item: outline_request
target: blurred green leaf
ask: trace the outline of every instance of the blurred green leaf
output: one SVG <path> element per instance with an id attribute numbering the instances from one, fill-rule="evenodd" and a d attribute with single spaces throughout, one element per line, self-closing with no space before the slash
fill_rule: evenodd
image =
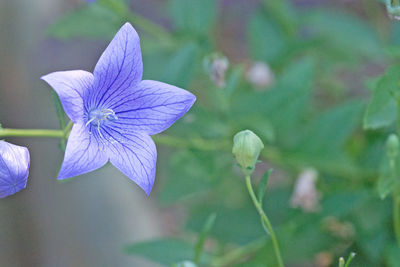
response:
<path id="1" fill-rule="evenodd" d="M 388 241 L 392 239 L 392 229 L 388 226 L 392 218 L 391 212 L 392 208 L 390 200 L 379 201 L 369 191 L 370 195 L 363 204 L 352 211 L 351 217 L 352 217 L 354 226 L 357 230 L 357 235 L 358 241 L 357 243 L 365 257 L 371 261 L 370 266 L 380 266 L 379 262 L 384 259 L 384 252 Z"/>
<path id="2" fill-rule="evenodd" d="M 390 126 L 395 120 L 397 116 L 397 107 L 396 96 L 398 95 L 400 75 L 400 66 L 395 66 L 388 69 L 386 73 L 380 78 L 375 87 L 372 94 L 371 99 L 367 107 L 364 117 L 364 129 L 374 129 L 386 126 Z"/>
<path id="3" fill-rule="evenodd" d="M 199 263 L 201 254 L 202 254 L 204 244 L 211 230 L 214 225 L 216 218 L 216 213 L 212 213 L 207 219 L 201 232 L 198 237 L 197 241 L 195 245 L 195 249 L 194 260 L 195 263 Z"/>
<path id="4" fill-rule="evenodd" d="M 292 134 L 302 128 L 302 122 L 310 109 L 312 87 L 314 80 L 314 61 L 309 58 L 305 58 L 295 62 L 282 73 L 277 79 L 275 86 L 269 90 L 264 92 L 251 92 L 243 90 L 233 95 L 232 104 L 235 108 L 231 111 L 231 115 L 234 121 L 240 122 L 247 121 L 246 126 L 249 125 L 254 129 L 262 125 L 273 125 L 269 127 L 273 137 L 276 136 L 276 142 L 280 145 L 289 147 L 293 146 L 298 136 Z M 261 124 L 260 120 L 255 120 L 258 118 L 263 118 L 265 124 Z"/>
<path id="5" fill-rule="evenodd" d="M 258 185 L 258 201 L 262 204 L 264 197 L 264 196 L 267 186 L 270 175 L 271 174 L 273 170 L 271 169 L 267 170 L 261 179 Z"/>
<path id="6" fill-rule="evenodd" d="M 387 266 L 392 267 L 400 267 L 400 247 L 396 244 L 392 244 L 387 250 L 386 256 L 386 260 Z"/>
<path id="7" fill-rule="evenodd" d="M 287 35 L 291 35 L 293 36 L 296 32 L 297 28 L 299 24 L 298 22 L 297 13 L 294 7 L 291 2 L 292 1 L 286 0 L 276 1 L 264 0 L 263 2 L 267 9 L 268 15 L 274 18 L 274 21 L 276 21 Z"/>
<path id="8" fill-rule="evenodd" d="M 197 46 L 193 43 L 189 42 L 180 48 L 172 55 L 167 64 L 169 66 L 165 69 L 161 79 L 162 81 L 183 88 L 187 87 L 194 73 L 197 60 L 198 53 Z"/>
<path id="9" fill-rule="evenodd" d="M 307 126 L 304 127 L 304 132 L 300 136 L 298 143 L 295 149 L 297 153 L 300 153 L 306 157 L 311 158 L 333 158 L 339 155 L 343 148 L 344 142 L 348 139 L 350 135 L 356 128 L 358 123 L 360 123 L 360 118 L 364 104 L 359 101 L 349 101 L 349 102 L 338 105 L 322 113 Z"/>
<path id="10" fill-rule="evenodd" d="M 322 202 L 323 210 L 323 216 L 334 216 L 338 217 L 345 216 L 352 212 L 352 211 L 356 210 L 368 200 L 369 192 L 364 190 L 352 191 L 347 190 L 347 191 L 342 190 L 340 191 L 332 191 L 325 195 Z"/>
<path id="11" fill-rule="evenodd" d="M 395 177 L 394 177 L 392 172 L 391 172 L 389 164 L 389 161 L 386 156 L 383 160 L 383 161 L 379 177 L 377 183 L 377 187 L 378 193 L 381 199 L 383 199 L 393 191 L 395 183 Z"/>
<path id="12" fill-rule="evenodd" d="M 170 0 L 169 5 L 170 5 L 171 17 L 174 24 L 178 31 L 190 34 L 191 35 L 207 35 L 210 31 L 214 24 L 216 20 L 217 8 L 217 2 L 214 0 Z"/>
<path id="13" fill-rule="evenodd" d="M 379 177 L 377 183 L 377 190 L 379 195 L 381 199 L 385 199 L 393 190 L 394 189 L 397 177 L 396 175 L 399 173 L 400 159 L 400 157 L 396 157 L 394 166 L 395 170 L 394 173 L 391 168 L 390 161 L 390 160 L 386 153 L 382 158 L 380 166 Z"/>
<path id="14" fill-rule="evenodd" d="M 244 71 L 244 66 L 242 65 L 238 65 L 231 68 L 233 69 L 228 73 L 228 76 L 225 90 L 228 94 L 232 94 L 239 85 L 241 81 L 242 76 Z"/>
<path id="15" fill-rule="evenodd" d="M 326 42 L 325 46 L 340 53 L 350 57 L 359 56 L 363 56 L 371 58 L 377 58 L 378 56 L 382 56 L 381 43 L 379 37 L 368 23 L 354 14 L 336 9 L 328 8 L 330 9 L 323 9 L 307 10 L 304 14 L 304 21 L 307 28 L 310 32 L 324 38 Z M 330 51 L 331 54 L 334 51 Z"/>
<path id="16" fill-rule="evenodd" d="M 216 202 L 212 205 L 203 206 L 196 210 L 191 210 L 191 214 L 189 217 L 186 227 L 190 230 L 198 232 L 202 230 L 203 224 L 202 224 L 207 218 L 211 212 L 216 212 L 218 215 L 213 228 L 211 231 L 211 235 L 221 241 L 227 242 L 231 242 L 239 244 L 245 244 L 259 238 L 265 234 L 260 223 L 259 217 L 256 211 L 248 206 L 240 208 L 229 208 L 221 206 L 216 206 Z"/>
<path id="17" fill-rule="evenodd" d="M 84 38 L 92 38 L 111 39 L 123 24 L 125 21 L 106 6 L 98 4 L 89 4 L 71 12 L 64 16 L 55 23 L 51 25 L 47 32 L 50 35 L 56 38 L 65 40 L 65 39 L 81 37 Z"/>
<path id="18" fill-rule="evenodd" d="M 277 60 L 280 55 L 284 52 L 287 44 L 284 33 L 281 30 L 278 25 L 263 13 L 258 11 L 251 19 L 248 28 L 248 35 L 249 47 L 251 55 L 254 59 L 259 60 L 263 60 L 269 62 L 270 64 Z"/>
<path id="19" fill-rule="evenodd" d="M 135 255 L 163 265 L 164 266 L 168 266 L 174 263 L 178 262 L 192 259 L 194 255 L 193 252 L 193 247 L 189 244 L 183 241 L 175 239 L 159 239 L 161 240 L 156 240 L 141 242 L 126 246 L 124 250 L 127 253 L 131 255 Z"/>
<path id="20" fill-rule="evenodd" d="M 218 182 L 211 173 L 216 173 L 216 168 L 214 155 L 207 153 L 202 153 L 200 152 L 196 153 L 189 151 L 180 151 L 182 152 L 172 154 L 170 157 L 170 162 L 168 168 L 168 175 L 162 186 L 162 189 L 160 193 L 160 200 L 163 204 L 167 204 L 175 202 L 187 197 L 212 189 L 214 185 Z"/>

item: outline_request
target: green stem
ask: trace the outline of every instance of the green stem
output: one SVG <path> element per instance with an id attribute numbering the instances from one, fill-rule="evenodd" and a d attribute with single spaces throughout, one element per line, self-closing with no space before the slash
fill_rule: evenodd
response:
<path id="1" fill-rule="evenodd" d="M 398 186 L 399 185 L 395 184 L 395 188 L 393 192 L 393 217 L 394 229 L 396 237 L 397 242 L 400 248 L 400 199 Z"/>
<path id="2" fill-rule="evenodd" d="M 251 178 L 248 174 L 248 176 L 246 176 L 246 185 L 251 198 L 253 202 L 265 225 L 271 238 L 278 264 L 279 267 L 284 267 L 284 266 L 280 251 L 276 236 L 271 224 L 267 216 L 263 210 L 254 192 L 251 182 Z"/>
<path id="3" fill-rule="evenodd" d="M 15 129 L 3 128 L 1 129 L 0 130 L 0 137 L 6 137 L 10 136 L 17 137 L 40 137 L 59 138 L 64 138 L 66 133 L 62 130 L 58 130 L 40 129 Z"/>
<path id="4" fill-rule="evenodd" d="M 397 168 L 396 163 L 397 163 L 396 159 L 390 159 L 390 163 L 391 173 L 393 175 L 395 182 L 394 181 L 393 200 L 393 218 L 394 230 L 397 242 L 399 247 L 400 247 L 400 207 L 399 182 L 399 178 L 397 174 Z M 397 121 L 396 126 L 397 134 L 400 135 L 400 100 L 398 100 L 397 107 Z"/>
<path id="5" fill-rule="evenodd" d="M 227 253 L 220 257 L 215 259 L 211 262 L 211 266 L 220 267 L 228 266 L 232 266 L 239 261 L 248 256 L 258 251 L 264 246 L 265 246 L 265 240 L 264 238 L 261 240 L 257 240 L 250 243 L 244 246 L 238 248 Z"/>
<path id="6" fill-rule="evenodd" d="M 73 122 L 71 121 L 69 121 L 69 122 L 66 126 L 63 131 L 64 133 L 64 139 L 66 140 L 68 137 L 71 130 L 73 126 Z"/>
<path id="7" fill-rule="evenodd" d="M 351 252 L 344 266 L 345 267 L 349 267 L 351 262 L 355 256 L 356 254 L 353 252 Z"/>
<path id="8" fill-rule="evenodd" d="M 376 176 L 375 172 L 358 168 L 345 166 L 334 163 L 321 161 L 321 162 L 314 161 L 311 163 L 299 157 L 294 157 L 289 154 L 284 154 L 277 148 L 268 145 L 262 152 L 262 157 L 267 159 L 276 165 L 295 170 L 301 170 L 306 165 L 312 165 L 323 172 L 339 176 L 345 178 L 355 178 L 372 179 Z M 200 138 L 191 138 L 189 139 L 164 135 L 151 136 L 157 144 L 181 148 L 187 148 L 210 151 L 228 151 L 231 146 L 231 141 L 227 139 L 212 140 Z M 64 134 L 62 130 L 36 129 L 8 129 L 6 128 L 0 129 L 0 137 L 14 136 L 19 137 L 40 137 L 63 138 L 68 136 L 68 133 L 72 126 L 72 121 L 67 126 Z"/>
<path id="9" fill-rule="evenodd" d="M 153 137 L 154 141 L 158 144 L 174 147 L 185 148 L 190 148 L 195 149 L 212 151 L 219 150 L 226 150 L 230 143 L 218 140 L 208 140 L 200 138 L 182 139 L 178 137 L 169 136 L 165 135 L 157 135 Z M 0 137 L 44 137 L 57 138 L 67 138 L 70 131 L 73 125 L 70 121 L 64 130 L 37 129 L 20 129 L 0 128 Z"/>

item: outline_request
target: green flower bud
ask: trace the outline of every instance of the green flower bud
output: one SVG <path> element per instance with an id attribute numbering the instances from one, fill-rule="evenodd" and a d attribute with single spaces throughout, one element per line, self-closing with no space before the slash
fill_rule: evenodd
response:
<path id="1" fill-rule="evenodd" d="M 400 144 L 399 145 L 399 140 L 396 134 L 391 134 L 388 138 L 386 142 L 386 152 L 388 157 L 394 159 L 392 158 L 396 158 L 398 155 Z"/>
<path id="2" fill-rule="evenodd" d="M 259 155 L 261 151 L 264 147 L 264 145 L 260 138 L 250 130 L 245 130 L 238 133 L 234 136 L 233 143 L 233 147 L 232 152 L 245 175 L 249 175 L 253 172 L 258 159 Z"/>

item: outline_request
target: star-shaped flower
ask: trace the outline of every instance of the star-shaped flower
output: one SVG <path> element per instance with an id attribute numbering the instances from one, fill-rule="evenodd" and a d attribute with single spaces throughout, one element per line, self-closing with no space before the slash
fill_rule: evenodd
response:
<path id="1" fill-rule="evenodd" d="M 149 195 L 154 182 L 156 162 L 156 147 L 150 136 L 162 132 L 187 112 L 196 100 L 195 96 L 188 91 L 160 82 L 142 79 L 143 68 L 139 37 L 135 29 L 127 22 L 118 32 L 98 61 L 93 74 L 82 70 L 55 72 L 42 77 L 57 93 L 67 114 L 74 124 L 69 137 L 63 162 L 58 179 L 65 179 L 95 170 L 103 166 L 109 161 L 123 173 L 136 183 Z"/>
<path id="2" fill-rule="evenodd" d="M 29 152 L 27 148 L 11 144 L 7 142 L 0 140 L 0 199 L 16 193 L 26 187 L 27 180 L 29 172 L 30 158 Z"/>

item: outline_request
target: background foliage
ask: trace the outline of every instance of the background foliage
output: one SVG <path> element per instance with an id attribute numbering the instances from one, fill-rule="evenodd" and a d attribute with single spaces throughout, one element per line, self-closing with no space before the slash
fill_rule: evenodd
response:
<path id="1" fill-rule="evenodd" d="M 264 234 L 258 215 L 247 194 L 243 180 L 231 154 L 232 136 L 242 129 L 250 129 L 260 136 L 265 145 L 254 179 L 256 183 L 268 168 L 273 168 L 264 202 L 264 208 L 277 232 L 284 260 L 288 266 L 325 266 L 336 265 L 338 257 L 348 255 L 352 250 L 358 254 L 353 262 L 354 266 L 400 266 L 400 251 L 393 233 L 391 192 L 393 188 L 385 150 L 385 142 L 389 134 L 397 131 L 400 68 L 396 64 L 400 56 L 400 24 L 387 18 L 383 4 L 378 1 L 356 1 L 351 5 L 305 3 L 308 1 L 256 1 L 245 25 L 232 38 L 222 24 L 221 9 L 230 8 L 240 16 L 240 4 L 214 0 L 169 0 L 160 2 L 163 11 L 161 23 L 137 13 L 135 7 L 122 0 L 99 0 L 95 3 L 83 3 L 51 25 L 48 30 L 50 38 L 78 42 L 84 39 L 109 40 L 125 21 L 130 21 L 139 31 L 143 53 L 145 79 L 160 80 L 189 90 L 197 96 L 197 103 L 186 116 L 165 133 L 169 136 L 179 137 L 174 147 L 162 146 L 158 163 L 157 188 L 151 194 L 161 209 L 178 210 L 175 229 L 163 238 L 125 245 L 124 252 L 166 266 L 176 265 L 186 260 L 194 261 L 199 252 L 199 266 L 275 266 L 275 259 L 270 241 Z M 295 179 L 302 170 L 310 167 L 318 171 L 317 187 L 321 194 L 320 209 L 316 212 L 308 213 L 289 205 Z M 202 67 L 204 59 L 214 52 L 223 53 L 230 61 L 225 87 L 219 89 L 210 79 L 210 73 Z M 275 82 L 267 88 L 255 88 L 246 78 L 246 71 L 252 63 L 261 61 L 269 64 L 275 75 Z M 230 47 L 242 47 L 242 54 Z M 321 256 L 328 260 L 326 265 L 321 264 Z M 243 253 L 236 257 L 230 252 Z"/>

